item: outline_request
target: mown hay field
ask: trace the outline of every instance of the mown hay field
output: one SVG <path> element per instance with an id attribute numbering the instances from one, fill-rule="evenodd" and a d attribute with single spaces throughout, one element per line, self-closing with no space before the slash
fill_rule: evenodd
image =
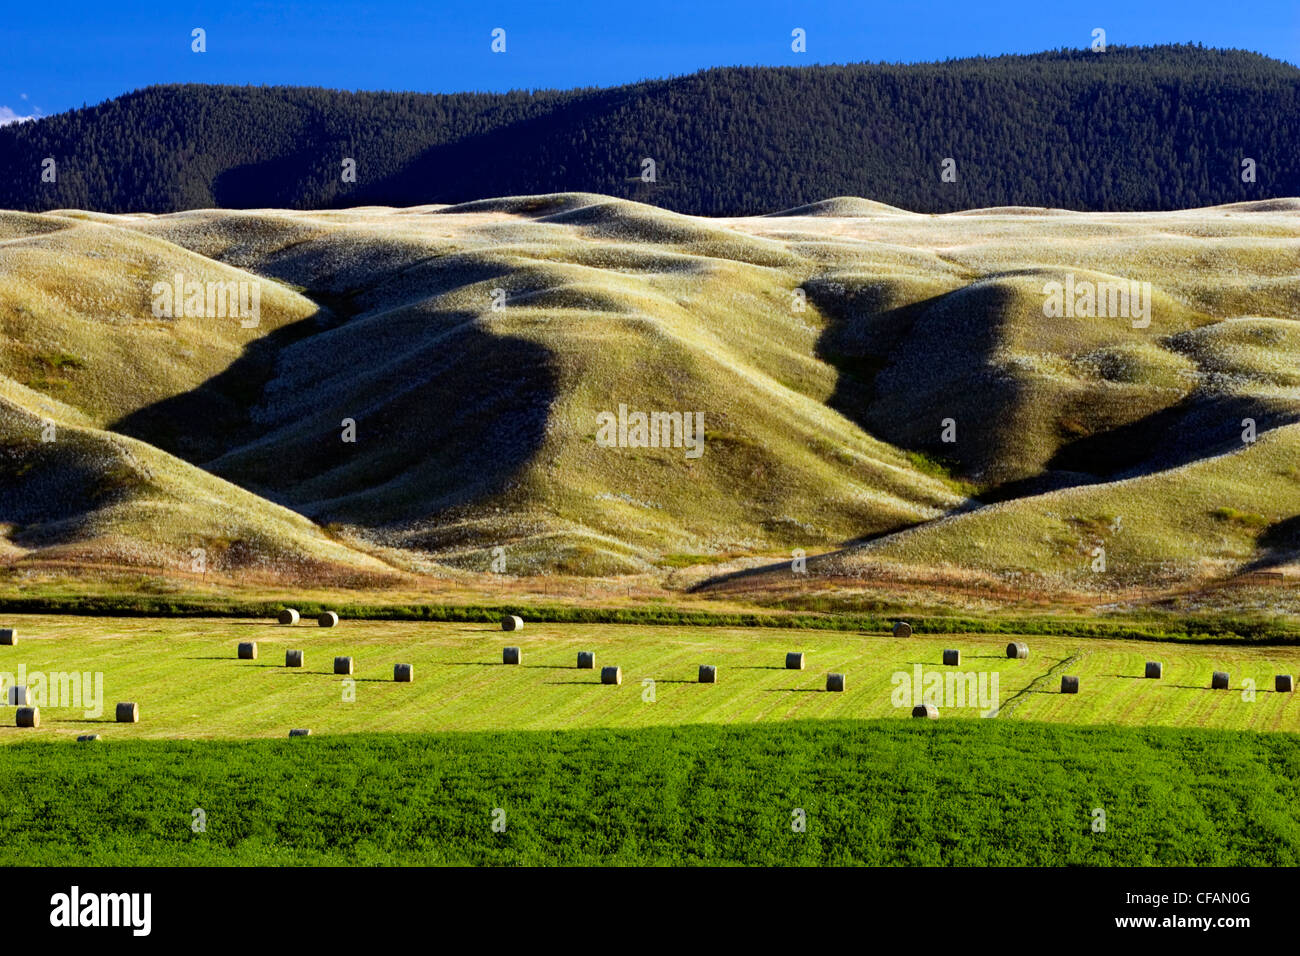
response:
<path id="1" fill-rule="evenodd" d="M 922 693 L 932 692 L 931 674 L 944 675 L 941 721 L 990 713 L 990 719 L 1300 732 L 1300 705 L 1291 694 L 1274 692 L 1274 674 L 1300 672 L 1300 646 L 1256 646 L 1028 636 L 1028 660 L 1008 660 L 1004 647 L 1015 636 L 918 634 L 906 639 L 867 633 L 748 628 L 527 623 L 523 631 L 507 634 L 491 624 L 343 620 L 336 628 L 320 629 L 311 618 L 291 628 L 263 620 L 110 618 L 14 614 L 1 623 L 18 628 L 19 644 L 0 648 L 0 681 L 60 673 L 103 674 L 102 715 L 87 714 L 86 702 L 42 700 L 40 729 L 17 729 L 12 708 L 5 708 L 0 742 L 71 739 L 98 731 L 110 747 L 125 740 L 278 738 L 301 726 L 318 735 L 394 732 L 561 730 L 826 719 L 909 719 L 919 672 Z M 112 706 L 122 700 L 140 704 L 139 724 L 115 724 Z M 948 673 L 968 675 L 961 704 L 947 696 Z M 415 678 L 409 685 L 392 680 L 395 663 L 414 664 Z M 621 686 L 601 686 L 600 667 L 622 667 Z M 825 692 L 828 671 L 847 675 L 845 693 Z M 1058 693 L 1063 673 L 1080 677 L 1079 695 Z M 697 683 L 700 664 L 718 666 L 718 684 Z M 806 670 L 784 669 L 787 651 L 805 652 Z M 333 674 L 333 659 L 354 657 L 352 678 Z M 238 660 L 237 644 L 256 640 L 258 659 Z M 287 649 L 305 650 L 305 667 L 285 668 Z M 1214 670 L 1230 673 L 1230 690 L 1210 690 Z M 503 665 L 502 648 L 520 646 L 522 665 Z M 576 669 L 578 651 L 595 651 L 595 670 Z M 1164 663 L 1162 680 L 1142 678 L 1148 660 Z M 961 650 L 960 667 L 943 667 L 942 651 Z M 983 681 L 985 700 L 969 693 Z"/>

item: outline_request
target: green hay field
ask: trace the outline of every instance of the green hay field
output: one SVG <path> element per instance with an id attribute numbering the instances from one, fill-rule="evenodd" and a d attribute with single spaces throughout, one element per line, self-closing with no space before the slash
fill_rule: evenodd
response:
<path id="1" fill-rule="evenodd" d="M 939 663 L 944 647 L 962 650 L 961 672 L 997 674 L 1000 708 L 994 719 L 1300 732 L 1300 705 L 1291 694 L 1273 693 L 1274 674 L 1300 672 L 1300 647 L 1228 645 L 1032 636 L 1028 661 L 1005 658 L 1006 635 L 917 635 L 903 640 L 880 634 L 773 629 L 530 623 L 521 633 L 507 634 L 490 624 L 344 621 L 336 629 L 320 629 L 313 621 L 290 628 L 255 619 L 113 619 L 33 615 L 7 617 L 19 630 L 19 645 L 0 648 L 0 673 L 102 672 L 104 713 L 88 718 L 83 707 L 41 705 L 41 728 L 19 729 L 7 707 L 0 742 L 67 739 L 98 731 L 108 740 L 277 738 L 300 726 L 328 735 L 385 732 L 567 730 L 832 719 L 910 719 L 910 704 L 895 707 L 893 675 L 952 671 Z M 580 649 L 595 650 L 597 667 L 616 664 L 624 670 L 622 686 L 601 686 L 598 672 L 575 669 Z M 140 724 L 114 723 L 113 703 L 132 700 L 141 706 Z M 355 658 L 354 685 L 331 672 L 335 655 Z M 1060 673 L 1077 674 L 1083 687 L 1077 697 L 1058 694 Z M 409 685 L 392 683 L 393 664 L 413 663 L 417 680 Z M 824 692 L 827 671 L 845 672 L 848 688 L 844 694 Z M 249 639 L 260 645 L 257 661 L 238 661 L 235 644 Z M 523 666 L 503 666 L 500 649 L 509 644 L 523 648 Z M 719 684 L 697 684 L 698 664 L 717 664 Z M 783 669 L 787 650 L 806 652 L 806 671 Z M 303 670 L 283 667 L 286 648 L 306 650 Z M 941 706 L 945 718 L 981 715 L 979 706 Z M 1213 670 L 1229 671 L 1232 690 L 1209 690 Z M 1165 663 L 1163 680 L 1141 679 L 1147 659 Z"/>

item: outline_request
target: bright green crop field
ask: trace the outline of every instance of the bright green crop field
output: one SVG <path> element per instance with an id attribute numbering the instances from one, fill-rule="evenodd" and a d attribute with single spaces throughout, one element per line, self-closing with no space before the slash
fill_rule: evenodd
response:
<path id="1" fill-rule="evenodd" d="M 284 737 L 291 728 L 310 728 L 314 734 L 499 730 L 548 730 L 845 718 L 909 719 L 915 681 L 945 680 L 940 719 L 993 712 L 967 693 L 946 700 L 948 674 L 982 676 L 988 702 L 997 676 L 997 720 L 1300 731 L 1300 702 L 1291 694 L 1273 692 L 1276 673 L 1300 673 L 1300 647 L 1028 637 L 1029 659 L 1006 659 L 1007 635 L 918 635 L 903 640 L 880 634 L 776 629 L 539 624 L 508 634 L 488 624 L 345 621 L 332 630 L 305 623 L 291 628 L 254 620 L 9 616 L 2 622 L 18 628 L 19 644 L 0 648 L 0 675 L 39 674 L 103 674 L 103 712 L 98 717 L 47 692 L 39 729 L 18 729 L 10 707 L 0 729 L 0 743 L 101 732 L 107 740 Z M 133 725 L 114 723 L 113 705 L 120 700 L 138 703 L 142 720 Z M 846 693 L 825 692 L 825 676 L 830 670 L 846 674 Z M 335 656 L 354 657 L 352 682 L 332 673 Z M 236 644 L 250 639 L 259 645 L 257 661 L 237 660 Z M 621 666 L 622 686 L 601 685 L 599 667 Z M 414 664 L 414 683 L 393 683 L 393 664 Z M 1059 694 L 1061 673 L 1080 676 L 1079 695 Z M 719 683 L 697 683 L 699 664 L 718 665 Z M 805 651 L 806 670 L 785 670 L 785 653 Z M 577 670 L 577 651 L 594 650 L 597 670 Z M 1164 662 L 1162 680 L 1142 679 L 1146 660 Z M 285 668 L 285 650 L 304 649 L 304 668 Z M 501 664 L 506 644 L 522 648 L 521 666 Z M 1231 690 L 1210 690 L 1214 670 L 1230 673 Z M 959 668 L 940 664 L 945 647 L 963 652 Z"/>
<path id="2" fill-rule="evenodd" d="M 1086 728 L 1030 722 L 974 719 L 945 721 L 822 721 L 516 733 L 376 734 L 252 741 L 134 741 L 76 745 L 38 741 L 2 749 L 0 779 L 7 809 L 0 817 L 0 865 L 546 864 L 1289 865 L 1300 863 L 1300 748 L 1294 735 L 1148 728 Z M 195 809 L 204 811 L 202 832 L 195 832 Z"/>
<path id="3" fill-rule="evenodd" d="M 0 674 L 45 679 L 39 729 L 17 729 L 11 706 L 0 730 L 1 864 L 77 865 L 426 864 L 527 864 L 1298 865 L 1300 856 L 1300 704 L 1273 689 L 1274 674 L 1300 672 L 1300 647 L 1032 637 L 1027 661 L 1005 657 L 1006 635 L 920 635 L 905 639 L 865 632 L 532 623 L 511 635 L 484 624 L 343 621 L 336 629 L 225 619 L 126 619 L 32 615 L 6 618 L 19 631 L 18 645 L 0 648 Z M 988 694 L 997 677 L 997 701 L 939 699 L 940 720 L 913 720 L 907 698 L 919 671 L 925 693 L 938 675 L 963 674 Z M 102 714 L 54 697 L 58 672 L 103 675 Z M 139 724 L 114 723 L 116 701 L 139 704 Z M 827 671 L 847 674 L 846 693 L 824 691 Z M 333 658 L 354 657 L 353 681 L 333 674 Z M 622 686 L 600 684 L 601 665 L 621 666 Z M 696 683 L 701 662 L 719 666 L 717 685 Z M 392 682 L 396 662 L 414 664 L 414 683 Z M 258 660 L 236 659 L 240 640 L 258 641 Z M 1059 694 L 1060 675 L 1079 675 L 1079 695 Z M 806 670 L 784 669 L 788 649 L 806 653 Z M 305 668 L 284 667 L 287 648 L 305 650 Z M 595 651 L 597 670 L 575 668 L 579 649 Z M 1211 671 L 1229 671 L 1230 690 L 1209 689 Z M 1141 678 L 1147 659 L 1164 663 L 1162 680 Z M 501 648 L 520 646 L 522 665 L 501 664 Z M 963 652 L 958 668 L 940 664 L 944 647 Z M 289 728 L 311 728 L 311 737 L 286 739 Z"/>

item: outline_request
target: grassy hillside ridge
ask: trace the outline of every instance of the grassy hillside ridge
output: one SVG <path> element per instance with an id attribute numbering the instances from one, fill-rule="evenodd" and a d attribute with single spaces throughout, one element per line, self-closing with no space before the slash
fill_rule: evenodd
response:
<path id="1" fill-rule="evenodd" d="M 834 370 L 813 357 L 816 318 L 781 309 L 797 276 L 813 266 L 778 243 L 641 205 L 591 195 L 486 202 L 401 218 L 400 243 L 389 225 L 398 214 L 381 211 L 325 215 L 329 232 L 294 243 L 284 255 L 274 239 L 263 261 L 242 250 L 240 262 L 303 287 L 347 295 L 355 313 L 346 323 L 289 347 L 255 417 L 265 430 L 257 442 L 210 462 L 212 469 L 323 520 L 362 526 L 385 545 L 433 550 L 467 566 L 490 563 L 486 545 L 505 545 L 525 566 L 613 572 L 641 570 L 655 552 L 742 549 L 858 536 L 934 517 L 963 500 L 944 485 L 918 472 L 901 453 L 866 436 L 821 404 L 834 388 Z M 597 415 L 623 403 L 633 409 L 702 410 L 711 451 L 693 462 L 679 450 L 612 450 L 594 446 Z M 385 446 L 383 454 L 347 465 L 321 444 L 343 417 L 385 423 L 364 440 Z M 192 222 L 159 217 L 135 227 L 211 249 Z M 424 410 L 447 393 L 459 396 L 456 415 L 428 420 Z M 335 353 L 352 355 L 365 371 L 350 364 L 321 373 Z M 503 289 L 508 307 L 498 314 L 487 309 L 493 289 Z M 688 481 L 708 512 L 699 513 L 679 492 Z M 501 503 L 488 519 L 482 512 L 487 497 Z M 361 260 L 352 254 L 360 242 L 375 253 Z"/>
<path id="2" fill-rule="evenodd" d="M 434 94 L 331 91 L 317 88 L 183 85 L 151 86 L 98 105 L 0 129 L 0 209 L 88 208 L 111 212 L 165 212 L 216 206 L 247 208 L 457 203 L 493 196 L 582 191 L 645 199 L 689 214 L 756 215 L 818 203 L 827 197 L 865 195 L 888 205 L 930 213 L 975 208 L 1166 209 L 1300 195 L 1299 70 L 1247 51 L 1180 46 L 1110 47 L 1100 56 L 1087 48 L 934 63 L 724 68 L 599 90 Z M 1257 161 L 1258 182 L 1239 181 L 1243 142 Z M 36 173 L 47 156 L 58 161 L 58 181 L 43 183 Z M 957 182 L 940 182 L 940 162 L 950 156 L 959 164 Z M 357 160 L 357 182 L 341 182 L 340 157 Z M 657 162 L 655 182 L 641 182 L 641 159 Z M 1133 142 L 1144 143 L 1142 157 L 1131 155 Z"/>
<path id="3" fill-rule="evenodd" d="M 0 861 L 8 865 L 465 865 L 1079 865 L 1088 866 L 1183 865 L 1294 866 L 1300 858 L 1300 823 L 1296 816 L 1300 754 L 1294 736 L 1146 728 L 1089 728 L 974 720 L 929 722 L 811 721 L 744 727 L 697 726 L 626 731 L 326 737 L 246 743 L 174 742 L 33 743 L 0 749 L 0 784 L 14 799 L 0 823 Z M 189 828 L 195 806 L 206 811 L 206 832 Z M 1106 831 L 1092 832 L 1093 810 L 1106 812 Z M 805 832 L 791 830 L 794 809 L 804 810 Z M 505 832 L 491 828 L 496 808 L 505 810 Z"/>
<path id="4" fill-rule="evenodd" d="M 1285 455 L 1300 408 L 1300 382 L 1290 369 L 1300 308 L 1300 203 L 1276 202 L 1154 214 L 1089 214 L 1006 208 L 924 217 L 845 196 L 785 215 L 709 220 L 596 194 L 566 193 L 397 209 L 202 211 L 165 215 L 14 214 L 3 221 L 14 236 L 0 252 L 0 371 L 87 417 L 86 424 L 133 436 L 329 529 L 327 536 L 405 570 L 436 575 L 485 573 L 504 547 L 509 574 L 662 575 L 696 562 L 765 559 L 862 543 L 867 563 L 821 558 L 812 573 L 851 578 L 879 558 L 1008 575 L 1030 570 L 1063 587 L 1194 580 L 1294 562 L 1290 528 L 1300 504 Z M 170 273 L 264 282 L 266 309 L 255 331 L 227 318 L 156 320 L 148 313 L 148 283 Z M 599 415 L 627 409 L 702 414 L 704 450 L 600 446 Z M 1148 324 L 1123 316 L 1092 318 L 1047 315 L 1049 284 L 1149 283 Z M 1101 516 L 1124 523 L 1109 579 L 1077 575 Z M 159 528 L 137 522 L 141 555 L 155 533 L 172 551 L 188 531 L 163 514 Z M 1270 439 L 1238 456 L 1243 418 Z M 942 536 L 981 526 L 980 547 Z M 11 552 L 18 565 L 37 566 L 40 553 Z M 997 522 L 1034 515 L 1015 535 Z M 1056 515 L 1056 501 L 1078 502 L 1082 512 Z M 956 443 L 942 441 L 946 419 L 956 423 Z"/>
<path id="5" fill-rule="evenodd" d="M 1175 580 L 1193 577 L 1207 565 L 1219 572 L 1252 564 L 1269 568 L 1300 560 L 1300 536 L 1288 530 L 1300 508 L 1300 476 L 1292 465 L 1300 451 L 1300 425 L 1290 425 L 1264 434 L 1253 444 L 1165 471 L 1009 501 L 874 541 L 849 551 L 819 559 L 832 574 L 868 573 L 872 561 L 902 561 L 933 566 L 973 564 L 996 571 L 1026 575 L 1058 574 L 1083 587 L 1113 588 L 1161 573 Z M 1231 499 L 1251 503 L 1247 512 L 1219 503 Z M 1096 566 L 1098 548 L 1104 548 L 1104 569 Z M 1270 528 L 1284 533 L 1269 537 Z"/>
<path id="6" fill-rule="evenodd" d="M 10 560 L 19 561 L 35 556 L 45 563 L 127 567 L 162 563 L 176 569 L 193 570 L 199 548 L 203 566 L 228 573 L 243 572 L 258 577 L 317 577 L 338 582 L 377 583 L 399 577 L 387 564 L 330 539 L 303 516 L 266 501 L 140 441 L 92 427 L 84 415 L 0 375 L 0 547 Z"/>
<path id="7" fill-rule="evenodd" d="M 0 373 L 79 409 L 101 428 L 160 401 L 186 394 L 190 423 L 173 429 L 170 442 L 180 448 L 202 448 L 206 429 L 198 423 L 216 420 L 229 428 L 245 423 L 247 399 L 256 394 L 267 374 L 267 360 L 256 357 L 260 346 L 296 334 L 295 327 L 322 316 L 318 305 L 276 281 L 231 267 L 158 238 L 122 228 L 125 221 L 102 216 L 95 222 L 55 214 L 25 218 L 22 232 L 9 237 L 0 250 Z M 234 300 L 227 301 L 227 316 L 156 317 L 153 313 L 155 283 L 171 286 L 179 273 L 186 283 L 247 284 L 249 305 L 255 283 L 258 309 L 255 328 L 244 328 L 242 318 L 231 318 Z M 204 386 L 235 364 L 243 370 L 223 391 Z"/>

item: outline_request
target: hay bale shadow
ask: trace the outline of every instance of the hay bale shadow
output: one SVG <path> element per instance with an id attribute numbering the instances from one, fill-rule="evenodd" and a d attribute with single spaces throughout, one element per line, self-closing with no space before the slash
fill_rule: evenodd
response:
<path id="1" fill-rule="evenodd" d="M 498 661 L 476 661 L 466 662 L 462 661 L 460 662 L 439 662 L 440 666 L 507 666 Z M 514 667 L 519 665 L 510 665 Z"/>
<path id="2" fill-rule="evenodd" d="M 767 688 L 765 692 L 800 693 L 826 693 L 825 688 Z"/>

